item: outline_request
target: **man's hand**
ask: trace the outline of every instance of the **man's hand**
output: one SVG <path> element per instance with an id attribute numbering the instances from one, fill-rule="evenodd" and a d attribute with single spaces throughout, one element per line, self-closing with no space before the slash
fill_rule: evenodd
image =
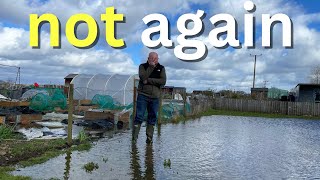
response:
<path id="1" fill-rule="evenodd" d="M 149 81 L 145 80 L 144 79 L 143 84 L 147 84 L 148 82 Z"/>
<path id="2" fill-rule="evenodd" d="M 154 67 L 155 66 L 155 62 L 152 60 L 148 60 L 149 65 Z"/>
<path id="3" fill-rule="evenodd" d="M 154 54 L 149 54 L 148 61 L 149 65 L 153 67 L 155 67 L 158 63 L 158 55 L 153 53 Z"/>

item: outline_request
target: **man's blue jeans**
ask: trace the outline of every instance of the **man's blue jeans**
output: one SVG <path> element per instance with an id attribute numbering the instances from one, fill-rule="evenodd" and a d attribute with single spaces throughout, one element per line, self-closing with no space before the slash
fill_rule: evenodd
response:
<path id="1" fill-rule="evenodd" d="M 157 98 L 151 98 L 141 94 L 138 94 L 137 101 L 136 111 L 136 115 L 135 119 L 134 124 L 140 124 L 142 123 L 144 119 L 145 112 L 147 109 L 148 114 L 148 118 L 147 123 L 150 125 L 155 125 L 155 124 L 157 120 L 157 114 L 159 106 L 159 99 Z"/>

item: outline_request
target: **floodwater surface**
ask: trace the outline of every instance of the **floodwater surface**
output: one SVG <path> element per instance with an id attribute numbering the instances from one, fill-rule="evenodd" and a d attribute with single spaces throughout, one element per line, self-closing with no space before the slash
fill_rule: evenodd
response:
<path id="1" fill-rule="evenodd" d="M 12 174 L 30 176 L 35 179 L 48 179 L 52 178 L 63 179 L 187 179 L 320 179 L 320 121 L 293 119 L 274 119 L 250 117 L 216 116 L 210 116 L 178 124 L 167 124 L 155 129 L 153 146 L 146 146 L 145 126 L 141 128 L 137 145 L 131 145 L 131 130 L 115 134 L 111 137 L 106 137 L 94 143 L 93 148 L 87 152 L 71 152 L 52 159 L 45 163 L 17 170 Z M 82 167 L 89 162 L 97 163 L 98 168 L 88 172 Z"/>

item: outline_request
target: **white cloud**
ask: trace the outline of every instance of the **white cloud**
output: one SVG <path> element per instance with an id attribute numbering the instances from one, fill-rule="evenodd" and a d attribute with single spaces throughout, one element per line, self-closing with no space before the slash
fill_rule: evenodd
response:
<path id="1" fill-rule="evenodd" d="M 75 48 L 69 45 L 61 49 L 53 49 L 49 47 L 48 43 L 43 43 L 40 49 L 33 49 L 28 45 L 29 33 L 23 29 L 15 28 L 9 28 L 5 27 L 0 29 L 0 36 L 2 44 L 0 46 L 0 64 L 16 66 L 21 67 L 21 77 L 24 82 L 30 83 L 36 81 L 46 83 L 52 82 L 53 83 L 63 83 L 63 78 L 70 73 L 79 73 L 96 74 L 100 73 L 109 74 L 115 73 L 124 74 L 137 74 L 137 67 L 129 55 L 119 50 L 111 50 L 113 51 L 89 49 L 85 50 Z M 7 77 L 3 75 L 1 80 L 14 79 L 13 76 L 15 77 L 14 69 L 7 67 L 6 71 L 10 72 Z M 42 33 L 42 41 L 49 42 L 49 33 Z M 61 40 L 66 41 L 65 36 Z"/>

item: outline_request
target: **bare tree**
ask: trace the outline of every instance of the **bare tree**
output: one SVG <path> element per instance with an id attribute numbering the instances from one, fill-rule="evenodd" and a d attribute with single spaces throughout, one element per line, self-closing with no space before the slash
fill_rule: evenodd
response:
<path id="1" fill-rule="evenodd" d="M 320 65 L 316 65 L 318 66 L 313 67 L 310 74 L 310 82 L 316 84 L 320 84 Z"/>

